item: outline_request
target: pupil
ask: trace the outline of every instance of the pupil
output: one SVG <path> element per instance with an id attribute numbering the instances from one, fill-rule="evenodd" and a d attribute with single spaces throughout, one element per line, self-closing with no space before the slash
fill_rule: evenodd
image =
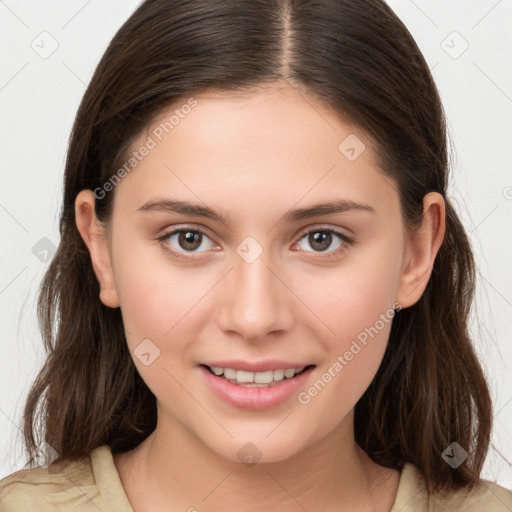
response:
<path id="1" fill-rule="evenodd" d="M 192 231 L 187 231 L 180 233 L 179 240 L 180 245 L 185 249 L 197 249 L 201 243 L 197 244 L 197 242 L 200 238 L 200 234 Z"/>

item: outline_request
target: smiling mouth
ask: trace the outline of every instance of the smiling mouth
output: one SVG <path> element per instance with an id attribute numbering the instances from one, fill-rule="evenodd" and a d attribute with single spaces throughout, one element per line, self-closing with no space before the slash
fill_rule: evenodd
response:
<path id="1" fill-rule="evenodd" d="M 306 365 L 308 366 L 292 369 L 279 369 L 260 372 L 252 372 L 237 370 L 230 368 L 211 367 L 203 364 L 201 366 L 207 369 L 213 375 L 219 378 L 226 380 L 230 383 L 245 387 L 269 387 L 274 386 L 285 380 L 290 380 L 314 367 L 316 365 Z"/>

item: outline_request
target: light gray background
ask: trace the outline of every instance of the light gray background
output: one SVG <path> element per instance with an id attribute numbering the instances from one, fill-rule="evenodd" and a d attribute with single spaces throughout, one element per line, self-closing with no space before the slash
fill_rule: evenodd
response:
<path id="1" fill-rule="evenodd" d="M 42 361 L 43 353 L 35 313 L 35 299 L 38 285 L 46 268 L 44 236 L 58 246 L 58 215 L 60 210 L 63 173 L 67 141 L 77 107 L 95 67 L 112 36 L 139 3 L 134 0 L 56 0 L 49 2 L 34 0 L 0 0 L 0 133 L 1 149 L 0 228 L 1 240 L 0 269 L 1 355 L 0 364 L 0 478 L 24 466 L 25 462 L 20 436 L 21 414 L 28 389 Z M 510 148 L 512 141 L 512 0 L 455 1 L 439 0 L 389 0 L 391 6 L 413 34 L 433 72 L 442 97 L 454 146 L 451 192 L 474 246 L 479 266 L 478 293 L 473 328 L 477 346 L 489 377 L 495 402 L 495 424 L 491 449 L 485 466 L 484 477 L 512 489 L 512 278 L 510 264 L 512 253 L 512 155 Z"/>

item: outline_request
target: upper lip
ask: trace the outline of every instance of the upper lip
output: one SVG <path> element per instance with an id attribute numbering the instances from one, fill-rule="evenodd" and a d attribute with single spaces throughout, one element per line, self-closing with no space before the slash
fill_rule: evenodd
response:
<path id="1" fill-rule="evenodd" d="M 288 361 L 278 360 L 269 360 L 257 362 L 250 362 L 239 360 L 224 360 L 220 361 L 203 362 L 202 364 L 212 367 L 228 368 L 251 372 L 262 372 L 279 369 L 293 369 L 306 367 L 311 365 L 311 363 L 305 363 L 301 362 L 297 363 Z"/>

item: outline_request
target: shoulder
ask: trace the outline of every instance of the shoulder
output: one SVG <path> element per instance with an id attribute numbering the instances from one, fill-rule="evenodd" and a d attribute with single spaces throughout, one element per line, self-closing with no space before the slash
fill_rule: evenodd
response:
<path id="1" fill-rule="evenodd" d="M 441 492 L 429 495 L 427 491 L 424 478 L 418 468 L 411 464 L 406 464 L 403 469 L 396 500 L 392 512 L 399 511 L 404 512 L 408 511 L 453 510 L 460 512 L 512 512 L 512 491 L 493 482 L 481 479 L 476 486 Z"/>
<path id="2" fill-rule="evenodd" d="M 112 475 L 112 468 L 116 468 L 110 462 L 112 458 L 110 447 L 104 445 L 93 450 L 89 456 L 76 460 L 58 460 L 49 466 L 18 470 L 0 481 L 0 511 L 5 512 L 22 512 L 35 510 L 39 512 L 79 510 L 84 512 L 106 510 L 107 501 L 103 491 L 104 487 L 108 488 L 110 481 L 105 481 L 99 486 L 98 476 L 111 479 L 118 475 Z M 123 506 L 122 500 L 117 503 Z"/>
<path id="3" fill-rule="evenodd" d="M 446 507 L 447 510 L 455 510 L 467 512 L 512 512 L 512 491 L 501 486 L 494 482 L 481 480 L 477 485 L 471 488 L 464 488 L 453 491 L 435 495 L 432 499 L 432 503 L 438 506 Z"/>

